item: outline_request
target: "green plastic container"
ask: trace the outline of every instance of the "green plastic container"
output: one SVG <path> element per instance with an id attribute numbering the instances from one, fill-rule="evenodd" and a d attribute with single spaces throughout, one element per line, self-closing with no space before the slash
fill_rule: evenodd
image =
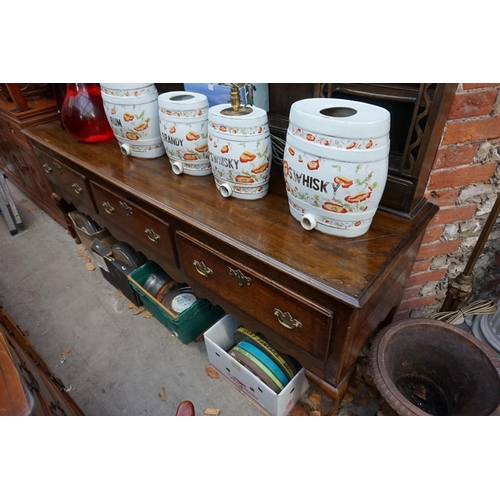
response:
<path id="1" fill-rule="evenodd" d="M 158 272 L 162 269 L 159 265 L 152 261 L 149 261 L 139 268 L 131 272 L 127 277 L 131 285 L 140 297 L 145 308 L 159 321 L 166 327 L 174 333 L 183 343 L 187 344 L 203 333 L 225 315 L 224 310 L 219 306 L 214 306 L 206 299 L 199 299 L 187 309 L 182 312 L 175 319 L 165 307 L 143 288 L 144 283 L 150 274 Z"/>

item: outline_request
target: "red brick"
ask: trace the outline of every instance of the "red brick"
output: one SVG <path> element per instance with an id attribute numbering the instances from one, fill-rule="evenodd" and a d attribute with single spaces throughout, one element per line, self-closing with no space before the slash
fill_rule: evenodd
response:
<path id="1" fill-rule="evenodd" d="M 431 172 L 431 178 L 427 188 L 429 190 L 464 186 L 488 180 L 491 177 L 497 166 L 497 162 L 488 162 L 490 163 L 472 165 L 461 167 L 454 167 L 447 169 L 442 169 Z"/>
<path id="2" fill-rule="evenodd" d="M 429 200 L 441 207 L 449 207 L 455 205 L 457 199 L 459 194 L 459 189 L 455 188 L 448 188 L 446 189 L 432 190 L 426 194 Z"/>
<path id="3" fill-rule="evenodd" d="M 494 117 L 490 118 L 485 118 L 448 123 L 447 129 L 442 140 L 442 145 L 456 144 L 468 142 L 479 141 L 486 139 L 500 137 L 500 117 Z"/>
<path id="4" fill-rule="evenodd" d="M 395 314 L 393 321 L 394 322 L 401 321 L 405 320 L 409 318 L 410 311 L 406 310 L 407 311 L 402 311 Z"/>
<path id="5" fill-rule="evenodd" d="M 468 90 L 480 88 L 495 87 L 500 86 L 500 83 L 463 83 L 463 88 L 464 90 Z"/>
<path id="6" fill-rule="evenodd" d="M 432 168 L 435 169 L 451 167 L 471 164 L 476 153 L 478 146 L 477 144 L 468 144 L 466 145 L 439 149 L 436 155 L 434 163 Z"/>
<path id="7" fill-rule="evenodd" d="M 455 94 L 454 99 L 448 118 L 450 120 L 491 114 L 498 92 L 495 88 L 481 92 L 459 94 Z"/>
<path id="8" fill-rule="evenodd" d="M 452 253 L 456 251 L 460 248 L 462 241 L 460 240 L 450 240 L 452 241 L 439 242 L 430 244 L 426 244 L 421 246 L 417 255 L 417 260 L 421 260 L 441 255 L 446 255 Z"/>
<path id="9" fill-rule="evenodd" d="M 410 288 L 406 290 L 405 291 L 403 298 L 403 300 L 407 300 L 412 299 L 418 297 L 418 296 L 420 292 L 420 286 L 415 287 L 411 288 Z"/>
<path id="10" fill-rule="evenodd" d="M 407 289 L 418 285 L 421 285 L 435 281 L 438 281 L 444 277 L 447 272 L 447 268 L 443 269 L 433 270 L 415 274 L 410 277 L 407 283 Z"/>
<path id="11" fill-rule="evenodd" d="M 439 241 L 440 238 L 444 228 L 444 224 L 440 226 L 431 227 L 427 228 L 427 229 L 423 239 L 422 243 L 432 243 L 438 241 Z"/>
<path id="12" fill-rule="evenodd" d="M 428 306 L 434 303 L 436 299 L 436 294 L 420 297 L 403 301 L 399 306 L 398 313 L 407 310 L 417 309 L 418 308 Z"/>
<path id="13" fill-rule="evenodd" d="M 414 274 L 420 272 L 422 272 L 428 270 L 430 265 L 431 265 L 432 259 L 424 259 L 426 260 L 417 261 L 415 262 L 411 273 Z"/>
<path id="14" fill-rule="evenodd" d="M 441 208 L 437 214 L 434 217 L 429 224 L 429 227 L 433 227 L 435 226 L 457 221 L 468 220 L 472 218 L 477 208 L 475 204 L 469 204 L 467 205 L 455 206 L 453 207 Z"/>

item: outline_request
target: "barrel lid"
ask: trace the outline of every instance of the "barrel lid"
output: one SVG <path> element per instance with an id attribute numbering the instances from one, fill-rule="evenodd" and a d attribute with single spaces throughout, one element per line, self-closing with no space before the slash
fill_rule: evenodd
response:
<path id="1" fill-rule="evenodd" d="M 167 107 L 167 105 L 169 109 L 180 110 L 193 109 L 197 108 L 208 107 L 208 98 L 204 94 L 186 91 L 172 91 L 167 93 L 159 94 L 158 99 L 159 105 Z"/>
<path id="2" fill-rule="evenodd" d="M 290 123 L 306 130 L 334 137 L 359 139 L 380 137 L 390 133 L 390 113 L 384 108 L 367 103 L 343 99 L 325 98 L 311 98 L 301 100 L 292 104 L 290 112 Z"/>
<path id="3" fill-rule="evenodd" d="M 154 85 L 154 83 L 100 83 L 101 87 L 104 87 L 108 89 L 121 90 L 135 90 Z"/>
<path id="4" fill-rule="evenodd" d="M 234 116 L 224 115 L 221 111 L 231 108 L 230 103 L 218 105 L 209 108 L 209 119 L 219 124 L 225 125 L 229 127 L 251 127 L 266 124 L 268 120 L 267 117 L 267 112 L 263 109 L 257 107 L 251 106 L 252 111 L 251 113 L 238 116 Z"/>

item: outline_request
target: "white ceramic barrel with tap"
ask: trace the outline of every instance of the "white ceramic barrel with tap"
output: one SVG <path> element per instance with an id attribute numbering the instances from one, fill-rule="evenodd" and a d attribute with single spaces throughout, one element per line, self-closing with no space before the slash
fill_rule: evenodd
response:
<path id="1" fill-rule="evenodd" d="M 195 176 L 202 176 L 211 174 L 211 167 L 209 159 L 208 140 L 208 100 L 205 95 L 193 92 L 178 91 L 161 94 L 158 99 L 159 105 L 159 120 L 161 137 L 173 171 L 178 175 L 183 173 Z"/>
<path id="2" fill-rule="evenodd" d="M 209 108 L 208 135 L 208 142 L 212 171 L 217 188 L 224 197 L 232 197 L 250 200 L 260 199 L 266 195 L 269 187 L 272 152 L 271 140 L 266 110 L 254 107 L 245 108 L 248 113 L 236 116 L 224 113 L 229 109 L 227 103 Z"/>
<path id="3" fill-rule="evenodd" d="M 153 83 L 101 83 L 101 94 L 106 115 L 123 154 L 143 158 L 156 158 L 166 154 L 160 134 L 158 116 L 158 91 Z"/>
<path id="4" fill-rule="evenodd" d="M 390 114 L 385 108 L 355 101 L 325 98 L 313 98 L 298 101 L 292 104 L 283 160 L 283 167 L 290 212 L 306 230 L 315 229 L 328 234 L 347 237 L 360 236 L 368 231 L 384 191 L 388 173 Z"/>

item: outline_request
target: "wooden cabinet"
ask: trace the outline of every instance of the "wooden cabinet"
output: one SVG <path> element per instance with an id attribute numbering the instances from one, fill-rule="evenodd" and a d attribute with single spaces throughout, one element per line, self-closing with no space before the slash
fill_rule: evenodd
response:
<path id="1" fill-rule="evenodd" d="M 86 176 L 76 171 L 61 161 L 56 160 L 49 155 L 34 147 L 33 149 L 38 159 L 47 180 L 51 187 L 52 191 L 68 202 L 74 205 L 76 209 L 85 213 L 90 213 L 95 211 L 95 207 L 90 194 L 90 187 L 88 182 Z"/>
<path id="2" fill-rule="evenodd" d="M 47 175 L 56 194 L 74 205 L 81 197 L 72 190 L 73 180 L 89 191 L 85 205 L 89 215 L 119 239 L 128 242 L 164 268 L 175 280 L 187 282 L 198 294 L 221 306 L 249 329 L 260 332 L 278 349 L 294 357 L 306 368 L 308 377 L 337 399 L 347 387 L 350 374 L 363 345 L 380 328 L 390 321 L 401 299 L 427 225 L 438 209 L 432 203 L 423 203 L 413 217 L 402 217 L 379 209 L 367 234 L 356 238 L 346 239 L 303 229 L 289 211 L 281 165 L 273 165 L 269 193 L 260 200 L 248 201 L 221 197 L 211 176 L 197 177 L 173 174 L 167 156 L 155 159 L 140 159 L 122 156 L 115 140 L 97 144 L 78 143 L 56 123 L 45 123 L 24 131 L 36 150 L 41 169 L 46 163 L 53 170 Z M 56 172 L 57 164 L 71 170 L 73 177 L 66 181 Z"/>
<path id="3" fill-rule="evenodd" d="M 216 293 L 242 311 L 257 318 L 269 328 L 278 332 L 283 338 L 308 352 L 317 359 L 325 361 L 332 324 L 333 312 L 309 301 L 304 296 L 298 295 L 267 277 L 182 232 L 177 232 L 179 251 L 187 278 L 191 282 L 196 282 Z"/>
<path id="4" fill-rule="evenodd" d="M 28 109 L 20 112 L 15 103 L 0 99 L 0 168 L 12 183 L 24 192 L 36 203 L 61 224 L 66 225 L 65 221 L 52 198 L 52 192 L 33 153 L 30 142 L 23 132 L 24 128 L 35 124 L 58 119 L 57 108 L 54 100 L 46 97 L 29 102 Z"/>
<path id="5" fill-rule="evenodd" d="M 172 230 L 167 222 L 152 214 L 147 209 L 128 199 L 125 193 L 118 195 L 92 181 L 92 189 L 99 214 L 104 220 L 106 227 L 113 228 L 113 234 L 117 234 L 117 230 L 121 234 L 121 238 L 130 242 L 133 241 L 135 250 L 141 251 L 146 255 L 159 254 L 173 266 L 177 266 L 178 261 L 174 245 Z"/>

